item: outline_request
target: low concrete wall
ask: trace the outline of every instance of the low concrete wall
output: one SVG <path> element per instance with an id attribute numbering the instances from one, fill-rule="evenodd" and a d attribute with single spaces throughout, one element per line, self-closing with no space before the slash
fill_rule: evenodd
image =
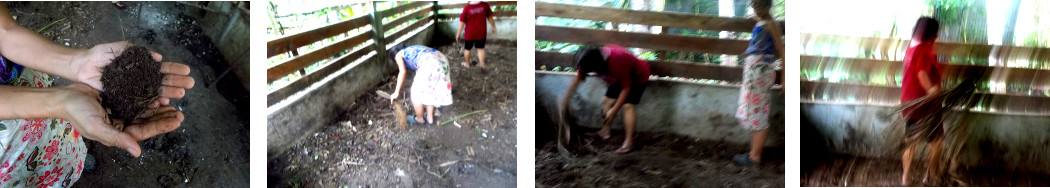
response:
<path id="1" fill-rule="evenodd" d="M 960 163 L 965 166 L 991 166 L 1001 168 L 1050 173 L 1050 122 L 1050 116 L 1015 116 L 980 113 L 971 113 L 972 122 L 969 136 L 960 154 Z M 832 152 L 871 157 L 899 158 L 903 131 L 903 125 L 895 129 L 890 125 L 897 115 L 892 114 L 892 107 L 861 105 L 811 104 L 801 104 L 801 122 L 811 122 L 819 135 L 802 135 L 803 137 L 812 136 L 819 136 L 823 138 Z"/>
<path id="2" fill-rule="evenodd" d="M 744 144 L 750 143 L 750 132 L 740 127 L 735 115 L 740 87 L 732 86 L 708 85 L 654 80 L 649 85 L 636 109 L 638 114 L 638 124 L 636 130 L 642 132 L 667 132 L 702 139 Z M 597 128 L 601 127 L 600 104 L 607 87 L 604 82 L 596 78 L 590 78 L 580 85 L 570 104 L 570 108 L 577 117 L 577 124 L 586 127 Z M 557 113 L 556 104 L 572 80 L 574 75 L 561 73 L 542 73 L 536 73 L 536 94 L 537 108 L 543 108 L 548 113 Z M 771 115 L 771 132 L 766 144 L 768 146 L 784 146 L 784 130 L 783 95 L 775 97 L 772 108 L 774 109 Z M 622 129 L 622 118 L 618 118 L 612 127 L 615 129 Z M 536 117 L 559 117 L 555 114 L 538 115 Z M 550 120 L 537 120 L 537 122 L 547 122 Z"/>
<path id="3" fill-rule="evenodd" d="M 487 37 L 488 41 L 497 40 L 516 41 L 517 33 L 517 29 L 516 18 L 497 18 L 495 19 L 497 31 L 495 34 L 491 33 L 491 28 L 489 28 Z M 460 21 L 442 21 L 437 23 L 437 27 L 438 29 L 437 34 L 444 38 L 454 40 L 455 34 L 460 24 Z M 486 26 L 491 27 L 490 24 Z"/>
<path id="4" fill-rule="evenodd" d="M 199 18 L 199 23 L 203 31 L 213 42 L 219 50 L 226 61 L 231 66 L 235 67 L 228 76 L 236 76 L 245 88 L 250 91 L 249 85 L 250 71 L 249 45 L 250 39 L 250 21 L 248 12 L 242 12 L 235 7 L 233 1 L 208 2 L 208 8 L 214 10 L 223 11 L 228 13 L 222 13 L 207 11 L 199 11 L 199 9 L 191 7 L 187 10 L 197 10 L 193 12 L 203 12 L 203 15 Z M 226 31 L 227 24 L 232 22 L 232 25 L 226 34 L 225 38 L 222 38 L 223 31 Z M 234 14 L 239 14 L 234 20 Z"/>
<path id="5" fill-rule="evenodd" d="M 334 124 L 333 119 L 348 111 L 351 103 L 364 94 L 374 92 L 375 87 L 384 82 L 389 76 L 397 71 L 396 66 L 385 59 L 381 60 L 373 56 L 369 61 L 365 61 L 303 96 L 297 100 L 282 107 L 270 107 L 279 109 L 273 110 L 267 117 L 267 148 L 268 158 L 276 157 L 308 136 L 313 134 L 325 126 Z M 406 44 L 426 44 L 431 40 L 433 29 L 432 25 L 405 41 Z"/>

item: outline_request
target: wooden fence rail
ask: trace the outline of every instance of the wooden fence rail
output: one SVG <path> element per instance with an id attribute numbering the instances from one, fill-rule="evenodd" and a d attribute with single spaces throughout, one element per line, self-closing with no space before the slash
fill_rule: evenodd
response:
<path id="1" fill-rule="evenodd" d="M 628 47 L 642 48 L 656 50 L 667 50 L 736 55 L 741 55 L 746 50 L 749 40 L 727 39 L 669 34 L 657 34 L 626 32 L 608 30 L 536 25 L 536 40 L 543 41 L 582 44 L 616 44 Z M 749 19 L 712 16 L 678 13 L 643 11 L 537 2 L 536 15 L 540 16 L 581 19 L 619 23 L 626 23 L 692 29 L 744 32 L 750 32 L 756 22 Z M 653 75 L 740 82 L 743 69 L 741 67 L 667 61 L 649 61 Z M 548 67 L 561 66 L 572 66 L 571 54 L 536 51 L 537 66 L 544 65 Z"/>
<path id="2" fill-rule="evenodd" d="M 517 6 L 517 1 L 492 1 L 488 2 L 493 9 L 497 9 L 493 12 L 493 16 L 501 18 L 516 17 L 517 15 L 516 9 L 514 10 L 500 10 L 499 6 L 500 7 L 509 6 Z M 441 4 L 437 5 L 437 9 L 439 13 L 437 19 L 443 20 L 447 20 L 451 19 L 454 20 L 459 19 L 460 13 L 456 12 L 452 12 L 440 13 L 442 9 L 443 10 L 457 9 L 461 9 L 465 7 L 466 3 L 460 3 L 456 4 Z"/>
<path id="3" fill-rule="evenodd" d="M 267 105 L 272 105 L 320 81 L 351 63 L 373 53 L 385 51 L 386 43 L 393 42 L 397 39 L 432 22 L 436 12 L 433 2 L 412 2 L 384 10 L 374 12 L 373 15 L 365 15 L 318 28 L 287 35 L 267 42 L 267 57 L 291 53 L 292 57 L 269 67 L 267 71 L 267 83 L 272 83 L 277 80 L 296 72 L 301 72 L 301 77 L 284 86 L 271 90 L 267 96 Z M 336 36 L 341 34 L 347 37 L 300 55 L 297 49 L 310 44 Z M 365 32 L 351 36 L 347 36 L 351 30 L 362 28 L 366 26 L 373 26 L 371 32 Z M 333 58 L 310 73 L 303 69 L 328 58 Z M 382 37 L 377 37 L 375 33 L 385 33 L 391 31 L 395 27 L 407 23 L 411 23 L 407 27 Z M 375 18 L 383 19 L 396 16 L 403 15 L 384 24 L 376 22 Z M 362 48 L 353 48 L 362 45 L 368 45 Z M 384 27 L 375 27 L 377 23 Z M 340 54 L 349 49 L 348 53 Z M 377 42 L 381 38 L 383 42 Z"/>

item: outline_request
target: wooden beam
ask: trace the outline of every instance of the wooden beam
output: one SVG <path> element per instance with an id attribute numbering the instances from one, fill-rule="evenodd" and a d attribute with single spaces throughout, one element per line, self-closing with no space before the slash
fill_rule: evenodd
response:
<path id="1" fill-rule="evenodd" d="M 698 37 L 679 35 L 661 35 L 642 33 L 633 33 L 603 30 L 586 29 L 566 27 L 542 26 L 537 25 L 535 29 L 536 36 L 536 40 L 541 41 L 561 42 L 581 44 L 617 44 L 629 47 L 664 50 L 685 51 L 722 54 L 738 55 L 743 53 L 748 46 L 749 40 L 722 39 L 705 37 Z"/>
<path id="2" fill-rule="evenodd" d="M 329 75 L 366 55 L 371 52 L 374 52 L 371 47 L 364 47 L 342 56 L 319 69 L 303 76 L 289 84 L 267 94 L 267 106 L 275 104 L 298 92 L 323 79 Z M 369 60 L 365 60 L 367 63 L 371 58 Z"/>
<path id="3" fill-rule="evenodd" d="M 801 81 L 800 86 L 800 101 L 804 103 L 834 103 L 857 104 L 890 105 L 899 105 L 900 97 L 900 87 L 894 87 L 852 84 Z M 1028 96 L 1004 94 L 996 94 L 984 92 L 978 92 L 979 106 L 987 113 L 1011 115 L 1050 115 L 1050 97 L 1038 96 Z"/>
<path id="4" fill-rule="evenodd" d="M 420 19 L 412 24 L 392 34 L 385 36 L 384 39 L 389 42 L 391 42 L 412 31 L 423 26 L 428 23 L 433 19 L 433 16 L 427 16 L 422 19 Z"/>
<path id="5" fill-rule="evenodd" d="M 516 17 L 517 15 L 517 11 L 498 11 L 493 13 L 493 17 L 495 18 L 499 18 Z M 441 20 L 445 20 L 449 19 L 458 20 L 460 15 L 459 13 L 444 13 L 436 15 L 438 16 L 436 17 Z"/>
<path id="6" fill-rule="evenodd" d="M 508 6 L 516 6 L 518 2 L 514 1 L 488 1 L 489 5 L 493 7 Z M 466 3 L 458 3 L 456 4 L 440 4 L 438 5 L 439 9 L 460 9 L 465 7 Z"/>
<path id="7" fill-rule="evenodd" d="M 722 17 L 711 15 L 704 15 L 666 12 L 642 11 L 600 7 L 595 7 L 553 3 L 536 2 L 536 16 L 540 16 L 581 19 L 619 23 L 626 23 L 661 26 L 679 28 L 705 30 L 731 31 L 740 32 L 751 32 L 756 23 L 753 19 L 740 18 Z M 783 21 L 780 21 L 780 27 L 784 26 Z"/>
<path id="8" fill-rule="evenodd" d="M 711 64 L 689 63 L 666 61 L 648 61 L 652 75 L 704 79 L 719 80 L 731 82 L 741 82 L 743 68 L 732 66 L 724 66 Z M 544 52 L 536 51 L 536 58 L 537 66 L 547 65 L 548 70 L 556 66 L 567 67 L 574 67 L 573 54 L 550 52 Z"/>
<path id="9" fill-rule="evenodd" d="M 368 25 L 371 21 L 369 16 L 359 16 L 361 17 L 354 18 L 330 25 L 314 29 L 293 34 L 286 35 L 276 39 L 267 42 L 267 57 L 270 57 L 293 50 L 302 46 L 314 43 L 323 39 L 332 37 L 336 35 L 346 33 L 353 29 L 359 28 Z"/>
<path id="10" fill-rule="evenodd" d="M 903 61 L 892 61 L 833 57 L 811 56 L 802 55 L 800 59 L 800 67 L 802 79 L 816 77 L 826 81 L 824 74 L 830 72 L 849 76 L 838 82 L 843 82 L 863 84 L 870 84 L 881 83 L 896 87 L 903 72 Z M 953 83 L 957 80 L 975 75 L 960 75 L 961 70 L 974 68 L 983 69 L 991 69 L 985 79 L 994 83 L 1002 83 L 1003 87 L 993 86 L 993 90 L 1006 90 L 1005 85 L 1011 86 L 1010 90 L 1050 90 L 1050 70 L 1031 69 L 1025 68 L 997 67 L 981 65 L 965 65 L 946 62 L 940 62 L 944 74 L 943 79 L 948 83 Z"/>
<path id="11" fill-rule="evenodd" d="M 273 82 L 275 80 L 286 76 L 305 67 L 327 58 L 331 57 L 345 50 L 350 49 L 371 39 L 373 33 L 368 32 L 352 37 L 343 39 L 337 42 L 321 48 L 309 53 L 289 59 L 284 62 L 272 66 L 267 69 L 267 83 Z"/>
<path id="12" fill-rule="evenodd" d="M 432 5 L 432 2 L 421 1 L 417 1 L 417 2 L 408 3 L 408 4 L 401 5 L 388 9 L 376 12 L 377 16 L 377 17 L 382 18 L 390 17 L 390 16 L 423 6 Z"/>
<path id="13" fill-rule="evenodd" d="M 408 21 L 419 17 L 427 15 L 427 16 L 430 15 L 432 8 L 426 8 L 418 11 L 412 14 L 401 17 L 396 20 L 383 24 L 384 28 L 388 30 L 397 26 L 403 24 Z"/>
<path id="14" fill-rule="evenodd" d="M 977 44 L 956 43 L 948 42 L 937 42 L 935 49 L 940 56 L 961 57 L 984 59 L 991 57 L 996 57 L 1005 64 L 1010 64 L 1010 62 L 1050 62 L 1050 48 L 1008 46 Z M 906 50 L 910 44 L 910 40 L 906 40 L 891 38 L 857 37 L 853 36 L 831 35 L 807 33 L 801 33 L 800 38 L 802 45 L 803 51 L 811 51 L 806 48 L 816 48 L 827 47 L 839 49 L 844 49 L 867 50 L 874 54 L 880 55 L 884 57 L 895 57 L 902 58 Z M 1050 63 L 1044 63 L 1043 67 L 1037 67 L 1031 66 L 1025 68 L 1033 68 L 1050 69 Z M 812 49 L 812 51 L 817 51 L 817 49 Z"/>

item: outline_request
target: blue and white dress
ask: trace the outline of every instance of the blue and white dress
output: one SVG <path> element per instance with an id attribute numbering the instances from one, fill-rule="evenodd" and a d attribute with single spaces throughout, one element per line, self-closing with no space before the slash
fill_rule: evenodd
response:
<path id="1" fill-rule="evenodd" d="M 451 105 L 452 104 L 450 67 L 446 56 L 438 50 L 428 47 L 420 45 L 414 45 L 405 48 L 399 52 L 404 58 L 404 62 L 407 69 L 416 70 L 410 91 L 410 99 L 415 103 L 426 105 L 441 106 Z"/>

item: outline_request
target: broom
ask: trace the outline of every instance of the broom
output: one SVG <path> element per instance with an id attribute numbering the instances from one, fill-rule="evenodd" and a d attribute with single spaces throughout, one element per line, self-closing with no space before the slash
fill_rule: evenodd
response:
<path id="1" fill-rule="evenodd" d="M 899 120 L 892 125 L 896 129 L 905 129 L 904 146 L 915 144 L 923 141 L 928 142 L 938 137 L 943 136 L 942 156 L 935 156 L 942 158 L 935 169 L 930 169 L 930 178 L 936 182 L 943 179 L 946 169 L 950 172 L 950 181 L 965 187 L 966 184 L 957 173 L 958 165 L 958 155 L 966 141 L 969 133 L 969 121 L 971 117 L 967 115 L 967 111 L 978 104 L 980 98 L 975 93 L 978 82 L 984 78 L 986 70 L 979 68 L 963 68 L 956 77 L 962 77 L 961 82 L 955 86 L 937 93 L 904 103 L 896 107 L 894 111 L 900 113 L 905 109 L 912 108 L 918 113 L 912 114 L 920 116 L 916 123 L 910 127 L 903 127 L 905 123 Z M 955 121 L 947 123 L 948 118 Z M 956 113 L 955 109 L 962 110 Z"/>
<path id="2" fill-rule="evenodd" d="M 395 99 L 393 104 L 394 110 L 393 112 L 397 120 L 397 122 L 402 131 L 406 130 L 407 128 L 407 119 L 406 114 L 403 108 L 400 104 L 400 99 Z M 379 96 L 387 99 L 391 99 L 392 97 L 390 94 L 385 92 L 381 90 L 377 90 L 376 92 Z"/>

